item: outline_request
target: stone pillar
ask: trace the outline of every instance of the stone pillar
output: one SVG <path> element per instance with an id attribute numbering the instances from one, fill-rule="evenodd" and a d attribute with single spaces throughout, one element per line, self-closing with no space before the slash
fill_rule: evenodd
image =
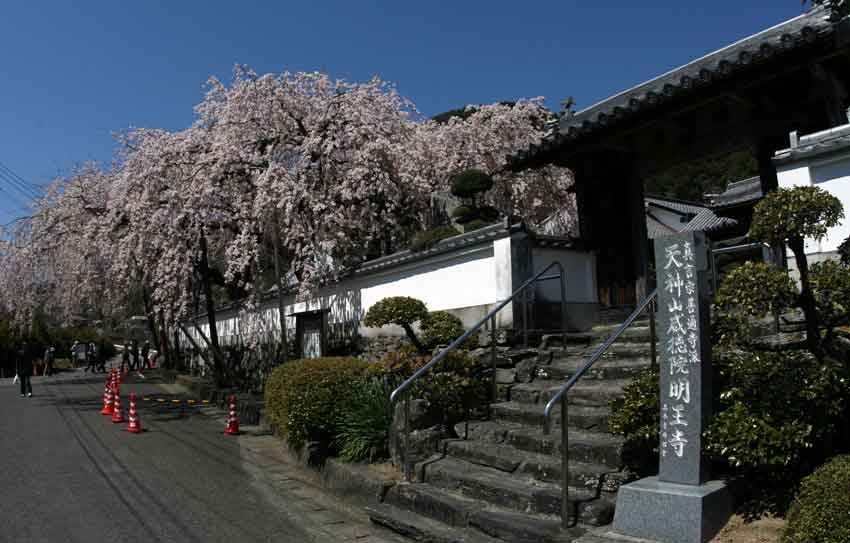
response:
<path id="1" fill-rule="evenodd" d="M 731 500 L 723 481 L 708 481 L 707 459 L 702 450 L 701 437 L 711 415 L 712 383 L 709 306 L 707 275 L 709 263 L 709 246 L 703 232 L 689 232 L 657 239 L 655 245 L 658 292 L 658 316 L 661 408 L 659 474 L 621 487 L 618 497 L 614 526 L 616 531 L 627 535 L 669 543 L 701 543 L 708 540 L 720 530 L 731 514 Z"/>

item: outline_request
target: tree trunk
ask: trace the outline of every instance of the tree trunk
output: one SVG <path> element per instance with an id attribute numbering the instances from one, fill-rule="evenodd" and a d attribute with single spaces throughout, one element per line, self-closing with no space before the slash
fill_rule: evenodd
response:
<path id="1" fill-rule="evenodd" d="M 279 245 L 278 232 L 279 224 L 277 218 L 277 213 L 275 213 L 274 229 L 272 236 L 274 255 L 274 263 L 276 280 L 279 315 L 280 337 L 282 356 L 282 362 L 288 362 L 288 356 L 287 333 L 286 327 L 285 306 L 283 296 L 283 280 L 281 274 L 281 267 L 279 261 Z"/>
<path id="2" fill-rule="evenodd" d="M 213 299 L 211 277 L 209 266 L 207 241 L 203 231 L 200 235 L 200 249 L 201 253 L 200 257 L 199 270 L 204 296 L 210 335 L 209 340 L 209 345 L 213 360 L 213 366 L 214 376 L 217 386 L 222 387 L 226 386 L 224 379 L 224 372 L 225 368 L 224 359 L 220 347 L 216 324 L 216 320 L 215 303 Z"/>
<path id="3" fill-rule="evenodd" d="M 402 326 L 406 333 L 406 334 L 417 350 L 421 354 L 427 354 L 426 349 L 416 336 L 413 330 L 409 324 L 403 324 Z"/>
<path id="4" fill-rule="evenodd" d="M 810 351 L 819 358 L 821 357 L 821 344 L 819 318 L 813 294 L 809 282 L 809 274 L 807 258 L 805 254 L 804 243 L 803 238 L 789 239 L 788 244 L 794 254 L 800 276 L 801 292 L 799 299 L 800 306 L 804 313 L 806 321 L 807 345 Z"/>

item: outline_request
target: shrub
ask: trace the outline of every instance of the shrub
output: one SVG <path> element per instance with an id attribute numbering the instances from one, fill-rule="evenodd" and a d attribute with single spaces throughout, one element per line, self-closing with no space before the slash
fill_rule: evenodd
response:
<path id="1" fill-rule="evenodd" d="M 648 368 L 641 372 L 635 380 L 624 388 L 623 396 L 611 401 L 612 414 L 609 423 L 610 432 L 625 437 L 623 449 L 623 460 L 628 468 L 641 477 L 656 474 L 658 470 L 658 459 L 660 411 L 659 371 Z"/>
<path id="2" fill-rule="evenodd" d="M 492 223 L 498 221 L 500 214 L 499 210 L 494 207 L 490 206 L 483 206 L 478 209 L 478 215 L 481 220 L 487 223 Z"/>
<path id="3" fill-rule="evenodd" d="M 850 541 L 850 455 L 845 454 L 834 457 L 802 481 L 800 493 L 796 498 L 786 518 L 787 522 L 782 537 L 782 543 L 845 543 Z"/>
<path id="4" fill-rule="evenodd" d="M 486 404 L 489 398 L 490 381 L 481 375 L 482 370 L 470 356 L 462 351 L 452 351 L 448 356 L 435 366 L 413 386 L 409 393 L 409 398 L 422 398 L 428 401 L 442 413 L 444 422 L 449 428 L 467 417 L 469 413 Z M 370 374 L 378 379 L 387 380 L 404 380 L 430 361 L 431 356 L 418 356 L 410 350 L 403 349 L 397 352 L 388 353 L 382 360 L 371 367 Z"/>
<path id="5" fill-rule="evenodd" d="M 809 349 L 818 356 L 822 355 L 819 316 L 810 284 L 807 257 L 805 251 L 805 238 L 812 238 L 817 241 L 825 236 L 829 228 L 835 226 L 844 215 L 841 201 L 819 187 L 803 186 L 790 189 L 779 189 L 769 194 L 755 206 L 750 232 L 751 237 L 773 244 L 787 244 L 794 254 L 800 277 L 801 290 L 798 302 L 806 317 L 806 338 Z"/>
<path id="6" fill-rule="evenodd" d="M 454 236 L 460 233 L 453 226 L 442 226 L 417 234 L 412 241 L 409 249 L 414 252 L 420 252 L 428 249 L 434 246 L 440 241 Z"/>
<path id="7" fill-rule="evenodd" d="M 738 353 L 729 355 L 729 363 L 721 368 L 721 377 L 726 383 L 719 400 L 720 411 L 713 419 L 705 435 L 706 449 L 728 463 L 733 475 L 744 482 L 742 500 L 744 512 L 754 516 L 767 512 L 782 514 L 786 511 L 800 478 L 827 457 L 848 446 L 846 420 L 850 403 L 850 374 L 844 364 L 828 358 L 819 361 L 807 350 L 778 352 Z"/>
<path id="8" fill-rule="evenodd" d="M 429 347 L 434 347 L 438 345 L 447 345 L 465 333 L 460 319 L 447 311 L 436 311 L 428 314 L 421 322 L 421 328 L 425 345 Z"/>
<path id="9" fill-rule="evenodd" d="M 356 388 L 352 385 L 367 371 L 368 363 L 354 358 L 318 358 L 297 360 L 278 366 L 267 380 L 265 387 L 265 404 L 269 419 L 286 437 L 290 445 L 297 448 L 309 441 L 317 441 L 323 446 L 332 450 L 337 436 L 343 426 L 345 413 L 351 407 Z"/>
<path id="10" fill-rule="evenodd" d="M 830 337 L 834 328 L 850 322 L 850 267 L 834 260 L 828 260 L 812 265 L 810 277 L 813 293 L 821 322 L 827 330 L 827 336 Z"/>
<path id="11" fill-rule="evenodd" d="M 370 327 L 380 327 L 392 324 L 401 326 L 412 343 L 420 352 L 424 352 L 424 348 L 412 328 L 413 324 L 426 318 L 428 314 L 425 304 L 420 300 L 409 297 L 389 297 L 381 300 L 369 308 L 363 320 L 364 325 Z"/>
<path id="12" fill-rule="evenodd" d="M 747 262 L 732 269 L 725 278 L 715 298 L 715 338 L 718 343 L 732 343 L 742 341 L 748 336 L 748 317 L 763 317 L 769 314 L 777 314 L 794 303 L 796 296 L 796 287 L 786 272 L 763 262 Z"/>
<path id="13" fill-rule="evenodd" d="M 464 232 L 471 232 L 483 228 L 492 224 L 479 219 L 476 219 L 464 225 Z"/>
<path id="14" fill-rule="evenodd" d="M 451 193 L 460 198 L 472 198 L 476 195 L 491 189 L 493 185 L 493 180 L 491 176 L 481 170 L 473 169 L 468 169 L 455 174 L 452 178 L 452 182 Z"/>
<path id="15" fill-rule="evenodd" d="M 373 461 L 389 457 L 389 433 L 393 420 L 394 408 L 389 396 L 400 381 L 392 380 L 381 380 L 373 378 L 363 378 L 357 381 L 353 389 L 351 409 L 345 411 L 337 441 L 337 446 L 343 459 L 350 462 Z"/>
<path id="16" fill-rule="evenodd" d="M 838 249 L 838 253 L 840 257 L 841 262 L 846 265 L 850 266 L 850 236 L 839 245 Z"/>
<path id="17" fill-rule="evenodd" d="M 451 215 L 458 223 L 463 224 L 472 221 L 478 217 L 478 208 L 463 205 L 456 208 L 452 211 Z"/>

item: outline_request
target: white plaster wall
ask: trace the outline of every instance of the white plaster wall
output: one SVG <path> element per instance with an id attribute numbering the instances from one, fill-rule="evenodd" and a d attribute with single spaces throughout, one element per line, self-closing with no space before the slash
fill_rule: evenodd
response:
<path id="1" fill-rule="evenodd" d="M 844 207 L 846 214 L 850 214 L 850 156 L 844 156 L 824 161 L 804 161 L 783 165 L 778 168 L 778 180 L 780 188 L 791 188 L 797 186 L 816 186 L 828 192 L 839 199 Z M 807 254 L 815 254 L 836 251 L 838 246 L 850 235 L 850 220 L 846 216 L 838 225 L 829 229 L 825 238 L 818 242 L 812 239 L 806 239 L 805 249 Z"/>

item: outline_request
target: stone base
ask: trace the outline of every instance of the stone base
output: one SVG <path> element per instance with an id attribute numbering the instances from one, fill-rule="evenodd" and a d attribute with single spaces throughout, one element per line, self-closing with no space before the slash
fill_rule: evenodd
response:
<path id="1" fill-rule="evenodd" d="M 731 497 L 723 481 L 711 481 L 699 486 L 686 485 L 662 482 L 656 477 L 649 477 L 620 487 L 617 499 L 614 522 L 614 531 L 625 535 L 667 543 L 702 543 L 711 539 L 726 523 L 732 514 Z"/>

